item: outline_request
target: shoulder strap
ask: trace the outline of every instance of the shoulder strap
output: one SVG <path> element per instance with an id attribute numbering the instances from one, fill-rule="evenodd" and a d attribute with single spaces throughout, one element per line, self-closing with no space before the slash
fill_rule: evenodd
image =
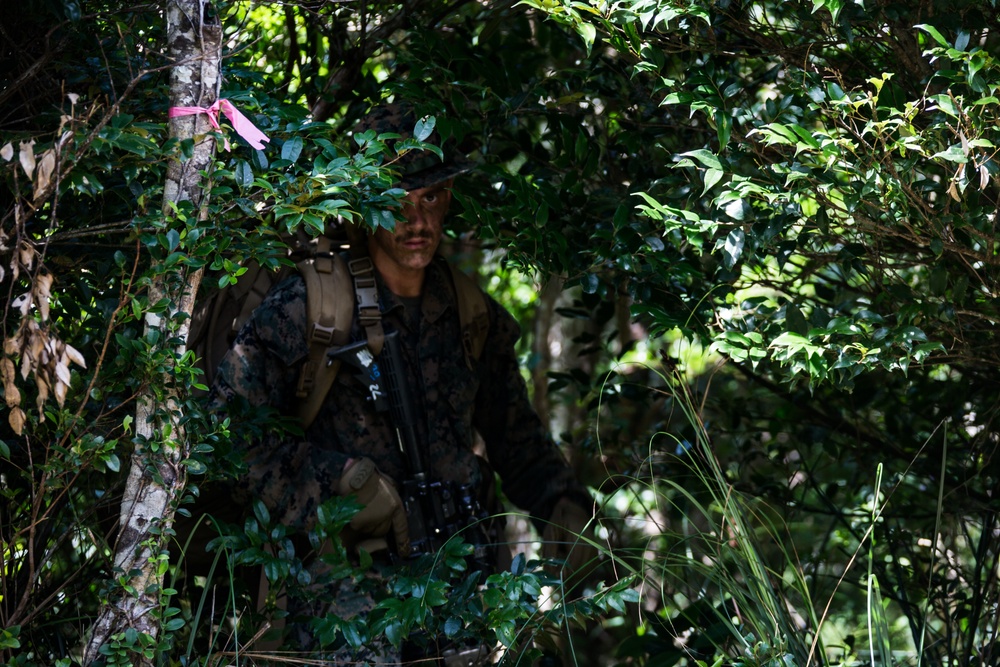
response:
<path id="1" fill-rule="evenodd" d="M 384 342 L 384 332 L 377 284 L 374 271 L 374 265 L 368 253 L 367 239 L 362 238 L 352 238 L 350 246 L 351 260 L 347 266 L 353 282 L 353 292 L 357 305 L 360 324 L 364 327 L 369 348 L 376 357 L 381 352 Z"/>
<path id="2" fill-rule="evenodd" d="M 303 400 L 299 406 L 298 414 L 304 427 L 308 427 L 314 420 L 339 371 L 339 362 L 327 363 L 326 352 L 331 345 L 345 345 L 349 340 L 354 304 L 351 295 L 351 282 L 346 262 L 332 247 L 330 240 L 324 237 L 318 237 L 316 252 L 296 265 L 304 279 L 306 290 L 307 339 L 309 346 L 309 354 L 301 369 L 296 395 Z"/>
<path id="3" fill-rule="evenodd" d="M 488 308 L 485 293 L 474 280 L 450 262 L 447 262 L 456 292 L 462 339 L 467 365 L 472 370 L 474 361 L 479 359 L 485 346 L 490 324 Z"/>

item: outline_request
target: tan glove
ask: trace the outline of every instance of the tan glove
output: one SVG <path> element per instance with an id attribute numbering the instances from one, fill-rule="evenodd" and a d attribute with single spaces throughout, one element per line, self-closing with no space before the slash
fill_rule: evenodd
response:
<path id="1" fill-rule="evenodd" d="M 562 570 L 562 578 L 566 583 L 575 578 L 573 583 L 577 583 L 593 570 L 597 563 L 598 552 L 594 543 L 592 524 L 593 515 L 579 505 L 563 496 L 556 504 L 543 531 L 542 556 L 547 559 L 563 560 L 566 564 Z"/>
<path id="2" fill-rule="evenodd" d="M 354 495 L 363 507 L 352 519 L 349 526 L 361 538 L 354 546 L 373 552 L 388 546 L 384 538 L 392 532 L 398 554 L 404 557 L 409 555 L 410 549 L 407 519 L 403 503 L 391 479 L 381 474 L 369 458 L 350 459 L 342 472 L 338 487 L 338 493 L 343 496 Z"/>

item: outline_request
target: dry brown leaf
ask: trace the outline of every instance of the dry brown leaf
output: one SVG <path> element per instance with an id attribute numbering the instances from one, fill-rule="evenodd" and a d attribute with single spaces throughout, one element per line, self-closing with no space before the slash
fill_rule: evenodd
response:
<path id="1" fill-rule="evenodd" d="M 946 192 L 957 202 L 961 202 L 961 198 L 958 191 L 957 185 L 953 180 Z"/>
<path id="2" fill-rule="evenodd" d="M 46 341 L 44 335 L 38 329 L 33 320 L 28 320 L 28 338 L 22 352 L 22 365 L 21 369 L 22 379 L 26 380 L 31 371 L 37 373 L 44 351 Z"/>
<path id="3" fill-rule="evenodd" d="M 19 436 L 23 434 L 23 428 L 25 421 L 25 414 L 20 407 L 15 407 L 10 411 L 9 418 L 9 423 L 15 434 Z"/>
<path id="4" fill-rule="evenodd" d="M 19 406 L 21 402 L 21 395 L 19 389 L 12 382 L 9 386 L 5 386 L 5 401 L 8 408 L 14 408 Z"/>
<path id="5" fill-rule="evenodd" d="M 4 354 L 10 356 L 16 356 L 20 354 L 20 344 L 18 338 L 14 337 L 11 337 L 4 340 Z"/>
<path id="6" fill-rule="evenodd" d="M 35 157 L 33 147 L 35 142 L 33 139 L 28 141 L 20 141 L 19 161 L 22 167 L 29 179 L 32 178 L 35 167 Z"/>
<path id="7" fill-rule="evenodd" d="M 43 365 L 47 365 L 59 358 L 60 354 L 59 346 L 60 342 L 56 338 L 49 336 L 45 336 L 43 351 L 41 357 Z"/>
<path id="8" fill-rule="evenodd" d="M 18 255 L 18 260 L 25 269 L 30 271 L 34 265 L 35 252 L 34 248 L 27 242 L 22 242 L 19 248 Z"/>
<path id="9" fill-rule="evenodd" d="M 37 201 L 49 188 L 51 177 L 54 171 L 56 163 L 56 156 L 54 148 L 50 148 L 44 152 L 41 158 L 38 162 L 35 177 L 33 199 Z"/>
<path id="10" fill-rule="evenodd" d="M 55 375 L 58 381 L 69 385 L 71 382 L 71 374 L 69 368 L 69 363 L 68 358 L 63 354 L 56 363 L 55 366 Z"/>
<path id="11" fill-rule="evenodd" d="M 50 386 L 48 380 L 42 375 L 36 375 L 36 384 L 38 392 L 36 399 L 36 405 L 38 409 L 40 421 L 44 421 L 44 405 L 49 396 L 50 390 Z"/>
<path id="12" fill-rule="evenodd" d="M 51 294 L 51 289 L 54 279 L 54 275 L 43 269 L 36 278 L 33 288 L 36 303 L 38 304 L 42 322 L 48 321 L 49 317 Z"/>
<path id="13" fill-rule="evenodd" d="M 9 162 L 13 157 L 14 152 L 12 143 L 8 141 L 0 150 L 0 156 L 4 161 Z"/>
<path id="14" fill-rule="evenodd" d="M 65 400 L 67 396 L 69 385 L 61 382 L 57 382 L 54 389 L 56 401 L 60 408 L 64 407 Z"/>
<path id="15" fill-rule="evenodd" d="M 4 356 L 0 361 L 0 375 L 4 384 L 5 400 L 8 408 L 12 408 L 18 406 L 21 400 L 20 392 L 15 383 L 16 370 L 12 360 Z"/>
<path id="16" fill-rule="evenodd" d="M 82 354 L 69 344 L 65 344 L 65 353 L 70 362 L 74 363 L 84 369 L 86 369 L 86 363 Z"/>

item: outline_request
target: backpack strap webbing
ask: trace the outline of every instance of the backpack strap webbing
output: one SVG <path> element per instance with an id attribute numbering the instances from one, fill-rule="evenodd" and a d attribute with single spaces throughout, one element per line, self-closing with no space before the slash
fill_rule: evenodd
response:
<path id="1" fill-rule="evenodd" d="M 374 356 L 380 354 L 384 343 L 384 330 L 382 324 L 382 316 L 373 263 L 367 252 L 367 245 L 351 244 L 351 259 L 348 266 L 349 272 L 353 280 L 354 292 L 358 310 L 359 322 L 364 327 L 369 348 Z"/>
<path id="2" fill-rule="evenodd" d="M 466 362 L 469 369 L 473 369 L 473 362 L 479 359 L 485 346 L 490 324 L 489 313 L 485 294 L 474 280 L 450 262 L 446 262 L 449 268 L 456 293 L 462 340 Z"/>
<path id="3" fill-rule="evenodd" d="M 347 264 L 332 245 L 328 238 L 319 237 L 315 254 L 297 263 L 297 267 L 305 282 L 307 327 L 306 335 L 309 346 L 308 356 L 301 369 L 296 394 L 302 400 L 299 405 L 298 415 L 304 427 L 308 427 L 315 418 L 339 371 L 339 362 L 329 363 L 326 354 L 329 347 L 348 343 L 353 316 L 353 300 L 345 297 L 350 294 L 350 278 Z"/>

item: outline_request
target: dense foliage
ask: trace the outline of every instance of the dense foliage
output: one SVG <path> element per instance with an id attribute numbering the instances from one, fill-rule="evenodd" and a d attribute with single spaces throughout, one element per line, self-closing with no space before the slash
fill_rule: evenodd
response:
<path id="1" fill-rule="evenodd" d="M 394 195 L 379 142 L 354 142 L 348 131 L 373 101 L 395 94 L 412 100 L 481 166 L 456 186 L 455 246 L 466 251 L 470 230 L 502 296 L 526 322 L 525 358 L 539 383 L 535 392 L 601 506 L 606 587 L 579 589 L 545 612 L 537 611 L 549 575 L 524 559 L 487 581 L 466 578 L 459 553 L 444 554 L 434 574 L 403 576 L 368 628 L 327 618 L 318 627 L 324 637 L 362 643 L 367 632 L 480 635 L 521 652 L 524 634 L 569 624 L 586 628 L 557 645 L 583 663 L 837 664 L 872 654 L 883 663 L 972 664 L 996 663 L 998 524 L 996 427 L 1000 361 L 994 339 L 997 308 L 998 87 L 996 12 L 991 0 L 868 3 L 674 0 L 470 2 L 217 4 L 227 39 L 223 92 L 272 139 L 261 152 L 235 138 L 206 177 L 212 211 L 206 221 L 183 209 L 169 221 L 159 212 L 167 159 L 192 148 L 166 141 L 166 70 L 163 17 L 157 5 L 66 0 L 32 0 L 6 8 L 0 31 L 0 248 L 5 299 L 3 377 L 7 415 L 0 433 L 0 663 L 70 665 L 98 607 L 122 591 L 112 563 L 120 489 L 132 449 L 135 402 L 167 368 L 183 391 L 193 485 L 234 472 L 227 428 L 202 413 L 193 358 L 167 355 L 164 341 L 142 334 L 145 315 L 166 308 L 145 298 L 155 267 L 206 267 L 224 285 L 248 256 L 277 265 L 280 233 L 300 227 L 317 232 L 337 214 L 376 226 Z M 143 650 L 163 661 L 223 658 L 254 644 L 252 618 L 234 639 L 166 591 L 161 610 L 165 635 L 151 643 L 124 628 L 107 654 L 125 661 Z M 221 541 L 240 564 L 262 564 L 271 579 L 307 585 L 302 552 L 260 508 Z M 336 534 L 350 508 L 330 506 L 322 530 Z M 510 269 L 521 269 L 549 287 L 526 292 Z M 349 564 L 331 557 L 331 578 L 349 572 Z M 156 565 L 172 574 L 176 548 Z"/>

